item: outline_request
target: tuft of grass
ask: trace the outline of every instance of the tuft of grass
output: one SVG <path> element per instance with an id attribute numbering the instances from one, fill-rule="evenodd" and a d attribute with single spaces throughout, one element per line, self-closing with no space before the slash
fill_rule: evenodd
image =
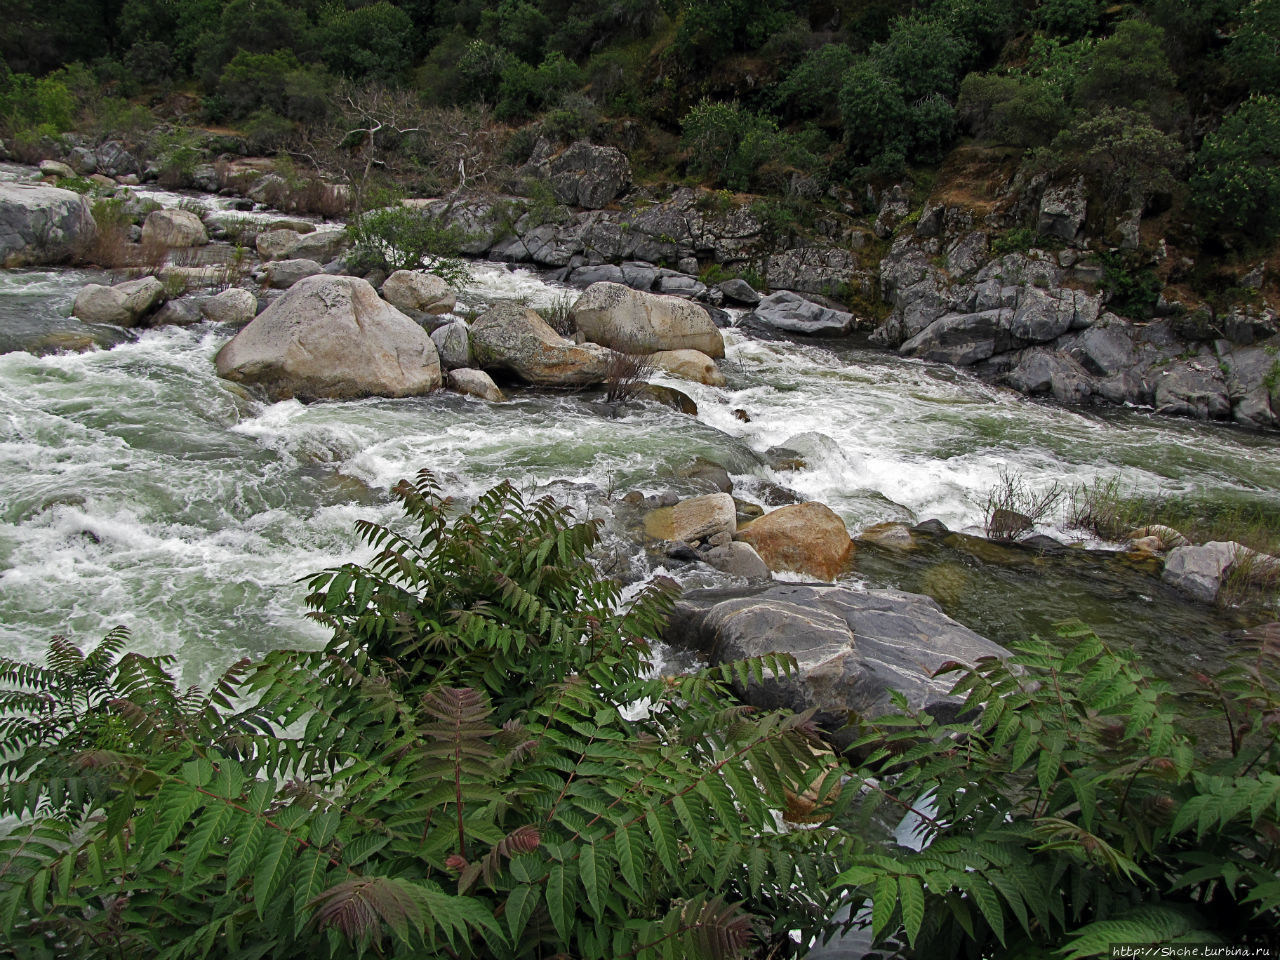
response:
<path id="1" fill-rule="evenodd" d="M 1275 601 L 1280 595 L 1280 561 L 1274 556 L 1249 549 L 1237 551 L 1233 561 L 1223 576 L 1217 598 L 1219 605 L 1230 606 L 1257 600 L 1267 603 Z"/>
<path id="2" fill-rule="evenodd" d="M 563 293 L 558 295 L 550 305 L 537 311 L 545 322 L 557 333 L 563 337 L 571 337 L 576 330 L 576 325 L 571 315 L 571 311 L 576 299 L 572 294 Z"/>
<path id="3" fill-rule="evenodd" d="M 1066 526 L 1095 534 L 1104 540 L 1119 541 L 1127 539 L 1130 532 L 1143 526 L 1162 525 L 1176 529 L 1191 542 L 1234 541 L 1262 554 L 1280 555 L 1280 512 L 1260 504 L 1212 502 L 1196 498 L 1161 495 L 1134 497 L 1123 495 L 1118 478 L 1100 478 L 1092 483 L 1072 489 L 1067 497 Z"/>
<path id="4" fill-rule="evenodd" d="M 103 198 L 93 202 L 92 215 L 97 227 L 95 237 L 79 254 L 78 259 L 112 270 L 128 266 L 136 260 L 139 249 L 128 240 L 132 220 L 125 208 L 124 201 L 117 198 Z"/>
<path id="5" fill-rule="evenodd" d="M 989 491 L 983 504 L 984 532 L 989 539 L 1012 541 L 1048 517 L 1066 494 L 1066 490 L 1056 480 L 1046 489 L 1034 489 L 1023 475 L 1001 467 L 997 484 Z"/>

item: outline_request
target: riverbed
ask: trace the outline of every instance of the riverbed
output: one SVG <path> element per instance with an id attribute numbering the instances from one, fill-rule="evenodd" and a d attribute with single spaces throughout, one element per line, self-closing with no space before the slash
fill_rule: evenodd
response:
<path id="1" fill-rule="evenodd" d="M 656 405 L 606 417 L 590 395 L 509 390 L 507 403 L 492 404 L 443 392 L 415 399 L 269 404 L 216 377 L 212 358 L 235 331 L 209 324 L 131 332 L 97 331 L 100 346 L 83 352 L 59 348 L 84 330 L 68 313 L 77 289 L 105 276 L 95 271 L 41 269 L 0 272 L 0 548 L 0 656 L 38 657 L 48 636 L 65 632 L 87 645 L 118 623 L 130 627 L 139 650 L 176 655 L 187 683 L 205 680 L 238 657 L 279 647 L 322 644 L 325 634 L 303 616 L 306 574 L 363 555 L 352 528 L 356 519 L 395 520 L 389 487 L 426 466 L 437 473 L 449 493 L 465 499 L 506 478 L 531 491 L 550 490 L 582 512 L 598 511 L 629 490 L 654 493 L 680 487 L 679 472 L 701 457 L 726 467 L 740 497 L 765 502 L 778 486 L 832 506 L 853 533 L 881 521 L 938 519 L 952 529 L 976 532 L 987 493 L 1006 471 L 1037 487 L 1117 477 L 1132 494 L 1183 494 L 1280 511 L 1280 437 L 1168 418 L 1141 409 L 1071 408 L 1032 401 L 940 365 L 904 359 L 845 341 L 763 341 L 729 328 L 724 388 L 656 378 L 691 395 L 699 409 L 693 417 Z M 908 561 L 868 549 L 846 579 L 931 592 L 958 618 L 1002 643 L 1078 615 L 1153 654 L 1196 660 L 1199 648 L 1221 654 L 1238 617 L 1182 601 L 1147 574 L 1116 576 L 1111 567 L 1080 561 L 1066 568 L 942 547 Z M 525 270 L 477 262 L 456 310 L 465 317 L 500 299 L 545 306 L 574 293 Z M 691 576 L 688 568 L 668 568 L 633 544 L 618 544 L 639 572 Z M 771 468 L 766 451 L 779 445 L 799 452 L 786 469 Z M 1043 530 L 1066 541 L 1078 536 L 1053 516 Z"/>

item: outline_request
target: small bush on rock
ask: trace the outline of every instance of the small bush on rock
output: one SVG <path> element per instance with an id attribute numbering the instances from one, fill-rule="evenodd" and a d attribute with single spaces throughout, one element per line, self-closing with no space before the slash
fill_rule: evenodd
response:
<path id="1" fill-rule="evenodd" d="M 354 246 L 347 260 L 352 269 L 361 272 L 377 269 L 389 271 L 424 268 L 456 287 L 468 281 L 469 273 L 465 263 L 458 255 L 460 246 L 466 238 L 461 229 L 427 213 L 397 204 L 364 212 L 352 220 L 348 228 Z"/>

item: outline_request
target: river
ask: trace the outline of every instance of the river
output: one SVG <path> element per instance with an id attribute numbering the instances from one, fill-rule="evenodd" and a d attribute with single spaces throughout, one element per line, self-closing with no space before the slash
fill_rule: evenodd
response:
<path id="1" fill-rule="evenodd" d="M 63 632 L 88 645 L 117 623 L 129 626 L 139 650 L 176 655 L 186 682 L 204 681 L 240 655 L 324 641 L 322 632 L 303 618 L 303 576 L 361 555 L 352 527 L 356 518 L 395 519 L 387 491 L 399 479 L 429 466 L 452 494 L 468 498 L 502 479 L 558 493 L 583 511 L 631 489 L 655 494 L 679 486 L 675 473 L 700 456 L 726 466 L 741 497 L 762 498 L 773 483 L 835 508 L 853 533 L 878 521 L 939 519 L 955 530 L 981 523 L 981 503 L 1004 469 L 1022 475 L 1032 487 L 1118 476 L 1130 492 L 1191 494 L 1280 510 L 1280 438 L 1129 410 L 1077 409 L 1038 403 L 946 368 L 838 342 L 765 342 L 728 329 L 725 388 L 658 380 L 686 391 L 699 405 L 696 418 L 656 406 L 615 418 L 603 416 L 588 396 L 514 391 L 498 406 L 445 393 L 414 399 L 319 403 L 263 403 L 215 376 L 212 357 L 234 331 L 213 325 L 94 335 L 110 347 L 72 353 L 51 348 L 84 331 L 68 314 L 77 289 L 105 275 L 85 270 L 7 270 L 0 277 L 0 480 L 0 655 L 38 657 L 48 636 Z M 1004 642 L 1072 614 L 1115 625 L 1118 637 L 1136 629 L 1149 653 L 1168 647 L 1194 659 L 1197 638 L 1221 650 L 1232 614 L 1178 602 L 1152 577 L 1117 580 L 1092 560 L 1050 582 L 1023 563 L 947 554 L 904 563 L 870 554 L 849 579 L 931 591 L 960 619 Z M 527 271 L 479 262 L 458 301 L 464 315 L 498 299 L 518 299 L 538 308 L 570 293 Z M 800 451 L 804 468 L 775 472 L 760 455 L 776 444 Z M 634 547 L 636 565 L 655 573 L 655 562 Z M 944 578 L 928 571 L 959 566 Z"/>

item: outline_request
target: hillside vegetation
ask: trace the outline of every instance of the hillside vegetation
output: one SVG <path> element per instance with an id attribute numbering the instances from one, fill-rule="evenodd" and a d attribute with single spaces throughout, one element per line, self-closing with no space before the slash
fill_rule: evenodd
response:
<path id="1" fill-rule="evenodd" d="M 209 0 L 91 0 L 54 4 L 19 0 L 0 39 L 0 133 L 17 156 L 36 149 L 41 137 L 73 129 L 140 133 L 161 117 L 235 132 L 222 146 L 256 152 L 283 151 L 299 162 L 331 167 L 367 139 L 370 115 L 378 116 L 390 170 L 422 190 L 464 184 L 503 187 L 500 170 L 524 162 L 539 136 L 562 142 L 585 137 L 626 149 L 641 179 L 688 179 L 716 187 L 859 207 L 868 183 L 883 183 L 937 164 L 962 137 L 1014 148 L 1026 173 L 1083 174 L 1113 215 L 1140 204 L 1152 212 L 1174 209 L 1182 245 L 1193 239 L 1218 250 L 1268 242 L 1280 229 L 1280 56 L 1280 0 L 1166 0 L 1110 5 L 1097 0 L 924 0 L 913 5 L 876 0 L 758 4 L 737 0 L 504 0 L 500 2 Z"/>

